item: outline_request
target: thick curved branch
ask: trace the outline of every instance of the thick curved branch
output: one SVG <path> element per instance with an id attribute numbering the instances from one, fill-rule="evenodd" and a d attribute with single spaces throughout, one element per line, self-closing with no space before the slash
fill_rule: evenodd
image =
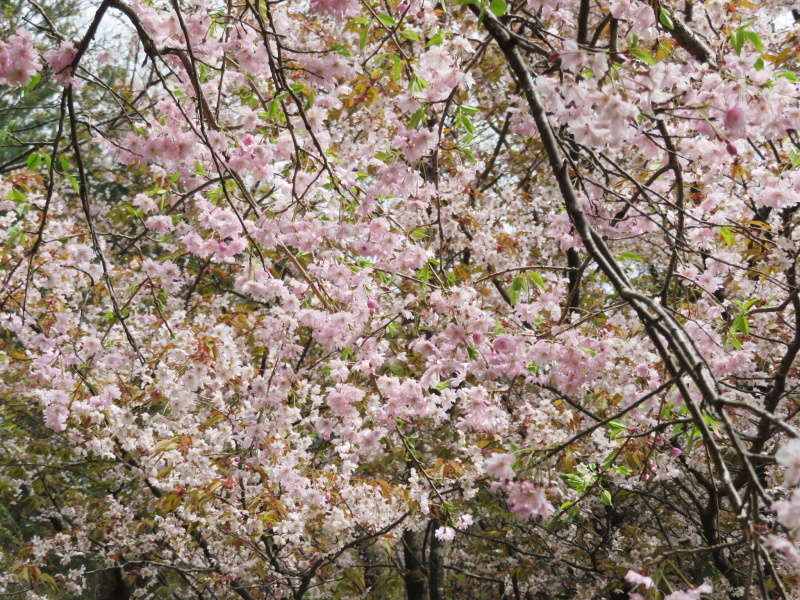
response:
<path id="1" fill-rule="evenodd" d="M 635 311 L 673 377 L 684 370 L 699 389 L 707 403 L 720 411 L 732 438 L 737 437 L 726 414 L 721 408 L 721 397 L 711 373 L 689 337 L 674 317 L 657 302 L 637 291 L 630 283 L 605 242 L 596 232 L 589 218 L 584 211 L 570 177 L 568 163 L 562 155 L 541 97 L 538 92 L 530 69 L 520 54 L 513 37 L 505 25 L 487 11 L 483 21 L 489 33 L 501 49 L 526 96 L 531 114 L 535 122 L 552 171 L 555 177 L 568 214 L 588 253 L 607 277 L 617 292 Z M 711 452 L 712 459 L 734 508 L 738 513 L 743 508 L 743 502 L 733 482 L 729 469 L 719 452 Z M 704 420 L 703 414 L 684 381 L 678 378 L 678 386 L 697 426 L 707 442 L 713 442 L 713 436 Z M 480 11 L 476 6 L 469 6 L 477 16 Z"/>

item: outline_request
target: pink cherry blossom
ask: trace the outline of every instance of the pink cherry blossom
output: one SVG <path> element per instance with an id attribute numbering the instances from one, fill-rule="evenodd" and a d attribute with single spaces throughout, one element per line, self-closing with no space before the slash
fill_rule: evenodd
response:
<path id="1" fill-rule="evenodd" d="M 31 33 L 26 30 L 18 29 L 15 34 L 9 37 L 5 42 L 0 41 L 0 85 L 27 85 L 35 73 L 41 70 L 41 66 L 37 60 L 37 56 Z"/>
<path id="2" fill-rule="evenodd" d="M 358 3 L 353 0 L 312 0 L 311 5 L 314 10 L 322 14 L 330 15 L 338 19 L 342 19 L 353 15 L 358 12 Z"/>
<path id="3" fill-rule="evenodd" d="M 778 521 L 789 529 L 795 529 L 800 527 L 800 490 L 795 490 L 789 500 L 779 500 L 772 505 L 772 509 L 776 514 Z"/>
<path id="4" fill-rule="evenodd" d="M 471 514 L 464 514 L 457 519 L 456 524 L 457 529 L 462 530 L 468 529 L 473 523 L 473 518 Z"/>
<path id="5" fill-rule="evenodd" d="M 709 584 L 705 583 L 695 588 L 691 588 L 677 591 L 665 597 L 665 600 L 698 600 L 704 594 L 709 594 L 713 591 L 713 587 Z"/>
<path id="6" fill-rule="evenodd" d="M 586 61 L 586 57 L 584 55 L 579 49 L 578 45 L 572 40 L 565 40 L 562 51 L 558 53 L 558 57 L 561 61 L 562 67 L 566 70 L 574 73 L 580 71 L 583 67 Z"/>
<path id="7" fill-rule="evenodd" d="M 150 216 L 146 221 L 147 227 L 159 233 L 165 233 L 173 228 L 173 222 L 171 217 L 164 215 Z"/>
<path id="8" fill-rule="evenodd" d="M 137 194 L 131 202 L 133 206 L 141 209 L 146 213 L 154 212 L 158 209 L 158 205 L 148 196 L 144 194 Z"/>
<path id="9" fill-rule="evenodd" d="M 512 468 L 513 465 L 516 461 L 516 457 L 512 454 L 508 454 L 494 453 L 487 461 L 487 473 L 492 477 L 498 480 L 510 480 L 514 478 L 515 474 Z"/>
<path id="10" fill-rule="evenodd" d="M 448 542 L 454 539 L 456 534 L 456 530 L 450 527 L 440 527 L 436 529 L 434 534 L 437 539 L 442 542 Z"/>
<path id="11" fill-rule="evenodd" d="M 55 80 L 60 84 L 65 87 L 72 85 L 74 81 L 71 67 L 70 67 L 76 55 L 77 50 L 73 42 L 69 41 L 65 41 L 57 48 L 44 53 L 44 57 L 47 62 L 49 67 L 53 74 Z"/>
<path id="12" fill-rule="evenodd" d="M 510 487 L 508 502 L 511 509 L 514 514 L 523 519 L 540 517 L 547 519 L 554 514 L 555 510 L 546 498 L 544 488 L 534 486 L 531 482 L 526 480 L 514 483 Z"/>
<path id="13" fill-rule="evenodd" d="M 786 485 L 792 486 L 800 482 L 800 438 L 793 438 L 781 446 L 775 454 L 775 458 L 778 463 L 786 468 L 785 475 Z"/>
<path id="14" fill-rule="evenodd" d="M 726 110 L 723 120 L 725 128 L 733 133 L 738 133 L 742 131 L 747 124 L 747 106 L 737 101 Z"/>
<path id="15" fill-rule="evenodd" d="M 647 576 L 644 576 L 631 570 L 625 575 L 625 580 L 634 585 L 634 586 L 641 585 L 647 589 L 651 588 L 654 584 L 653 579 Z"/>
<path id="16" fill-rule="evenodd" d="M 782 555 L 787 562 L 796 565 L 800 565 L 800 553 L 795 543 L 787 539 L 772 535 L 768 536 L 764 544 L 764 546 Z"/>

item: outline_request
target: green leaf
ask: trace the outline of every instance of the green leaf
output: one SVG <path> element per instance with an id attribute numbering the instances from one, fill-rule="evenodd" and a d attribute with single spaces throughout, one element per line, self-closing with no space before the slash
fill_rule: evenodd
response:
<path id="1" fill-rule="evenodd" d="M 28 156 L 27 163 L 28 168 L 32 171 L 37 169 L 42 160 L 42 156 L 37 151 Z"/>
<path id="2" fill-rule="evenodd" d="M 720 234 L 726 244 L 729 246 L 733 245 L 735 240 L 735 236 L 733 232 L 730 228 L 724 227 L 720 229 Z"/>
<path id="3" fill-rule="evenodd" d="M 16 243 L 21 236 L 21 232 L 19 228 L 14 226 L 8 228 L 7 233 L 7 237 L 6 242 L 8 245 L 12 245 Z"/>
<path id="4" fill-rule="evenodd" d="M 419 35 L 415 31 L 411 30 L 400 30 L 400 35 L 412 41 L 421 42 Z"/>
<path id="5" fill-rule="evenodd" d="M 27 202 L 27 198 L 24 193 L 17 189 L 13 189 L 6 198 L 7 199 L 13 200 L 18 203 L 22 202 L 23 203 Z"/>
<path id="6" fill-rule="evenodd" d="M 757 32 L 753 31 L 745 31 L 744 34 L 745 39 L 750 42 L 759 53 L 763 53 L 763 44 L 760 36 Z"/>
<path id="7" fill-rule="evenodd" d="M 750 310 L 760 299 L 756 298 L 754 299 L 749 300 L 742 305 L 743 310 L 746 312 Z"/>
<path id="8" fill-rule="evenodd" d="M 443 33 L 440 28 L 429 41 L 426 45 L 426 47 L 435 46 L 439 45 L 444 41 L 444 37 Z"/>
<path id="9" fill-rule="evenodd" d="M 762 70 L 763 69 L 765 65 L 764 60 L 760 57 L 755 61 L 754 66 L 754 68 L 758 71 Z"/>
<path id="10" fill-rule="evenodd" d="M 704 419 L 705 423 L 709 426 L 716 435 L 719 435 L 719 422 L 714 419 L 709 413 L 704 413 Z"/>
<path id="11" fill-rule="evenodd" d="M 410 128 L 415 129 L 417 128 L 424 117 L 426 113 L 425 107 L 423 106 L 415 112 L 411 119 L 410 124 Z"/>
<path id="12" fill-rule="evenodd" d="M 759 53 L 763 53 L 763 43 L 759 34 L 753 31 L 746 30 L 743 28 L 738 28 L 730 37 L 730 42 L 736 51 L 737 54 L 740 54 L 746 42 L 750 42 Z"/>
<path id="13" fill-rule="evenodd" d="M 627 251 L 629 252 L 624 252 L 617 257 L 617 260 L 632 260 L 641 262 L 645 261 L 639 255 L 631 251 Z"/>
<path id="14" fill-rule="evenodd" d="M 339 53 L 341 56 L 350 57 L 353 55 L 344 44 L 340 44 L 332 47 L 330 50 Z"/>
<path id="15" fill-rule="evenodd" d="M 361 31 L 359 38 L 359 48 L 362 52 L 366 47 L 368 42 L 369 34 L 369 27 L 364 27 Z"/>
<path id="16" fill-rule="evenodd" d="M 607 490 L 603 490 L 601 494 L 601 500 L 604 504 L 608 506 L 612 506 L 613 504 L 611 492 Z"/>
<path id="17" fill-rule="evenodd" d="M 25 86 L 24 91 L 27 92 L 31 91 L 40 82 L 41 78 L 41 73 L 36 73 L 31 79 L 29 83 Z"/>
<path id="18" fill-rule="evenodd" d="M 633 56 L 652 66 L 656 64 L 656 63 L 652 56 L 646 51 L 640 48 L 633 47 L 629 49 L 629 53 Z"/>
<path id="19" fill-rule="evenodd" d="M 467 346 L 467 351 L 468 355 L 471 360 L 476 360 L 480 357 L 476 349 L 471 346 Z"/>
<path id="20" fill-rule="evenodd" d="M 535 272 L 528 272 L 528 278 L 532 280 L 538 287 L 544 291 L 546 291 L 545 283 L 541 275 Z"/>
<path id="21" fill-rule="evenodd" d="M 403 71 L 403 66 L 402 61 L 399 56 L 395 55 L 392 62 L 392 77 L 393 81 L 397 82 L 401 79 Z"/>
<path id="22" fill-rule="evenodd" d="M 510 288 L 509 293 L 509 298 L 512 306 L 514 306 L 519 298 L 521 291 L 523 290 L 524 280 L 522 277 L 518 276 L 513 281 Z"/>
<path id="23" fill-rule="evenodd" d="M 610 438 L 613 439 L 621 432 L 627 428 L 624 424 L 617 420 L 611 420 L 607 425 L 611 431 Z"/>
<path id="24" fill-rule="evenodd" d="M 777 76 L 780 77 L 785 78 L 788 80 L 792 82 L 796 82 L 797 78 L 794 72 L 787 72 L 789 71 L 781 73 Z"/>
<path id="25" fill-rule="evenodd" d="M 429 281 L 431 277 L 429 265 L 426 264 L 425 266 L 416 272 L 416 278 L 424 282 Z"/>
<path id="26" fill-rule="evenodd" d="M 730 43 L 734 48 L 737 54 L 740 54 L 744 44 L 744 37 L 741 30 L 736 30 L 730 37 Z"/>
<path id="27" fill-rule="evenodd" d="M 397 24 L 396 20 L 388 14 L 383 13 L 378 15 L 378 19 L 381 23 L 387 27 L 395 27 Z"/>
<path id="28" fill-rule="evenodd" d="M 659 15 L 659 20 L 664 27 L 669 30 L 674 30 L 674 24 L 669 10 L 665 8 L 661 8 Z"/>
<path id="29" fill-rule="evenodd" d="M 429 235 L 430 235 L 430 230 L 427 226 L 423 226 L 416 229 L 411 232 L 410 237 L 417 239 L 423 239 Z"/>
<path id="30" fill-rule="evenodd" d="M 743 313 L 736 316 L 733 321 L 731 327 L 731 331 L 735 332 L 738 331 L 746 335 L 749 335 L 749 325 L 746 314 Z"/>
<path id="31" fill-rule="evenodd" d="M 414 73 L 412 71 L 409 76 L 409 82 L 408 89 L 411 91 L 418 92 L 423 90 L 429 86 L 427 82 Z"/>
<path id="32" fill-rule="evenodd" d="M 506 12 L 508 5 L 505 0 L 491 0 L 489 7 L 489 11 L 493 13 L 497 17 L 502 17 Z"/>

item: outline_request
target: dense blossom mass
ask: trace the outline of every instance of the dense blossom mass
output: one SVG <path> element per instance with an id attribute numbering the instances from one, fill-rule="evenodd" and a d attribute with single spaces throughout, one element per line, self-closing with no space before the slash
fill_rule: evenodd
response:
<path id="1" fill-rule="evenodd" d="M 616 0 L 207 0 L 77 0 L 0 3 L 0 382 L 0 597 L 225 599 L 450 598 L 665 600 L 800 598 L 800 449 L 798 231 L 800 196 L 800 30 L 783 2 Z"/>

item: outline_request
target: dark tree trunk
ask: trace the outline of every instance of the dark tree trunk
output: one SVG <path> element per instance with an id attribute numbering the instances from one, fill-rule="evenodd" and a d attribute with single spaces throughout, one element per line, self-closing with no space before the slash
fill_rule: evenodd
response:
<path id="1" fill-rule="evenodd" d="M 427 600 L 427 576 L 423 561 L 423 551 L 425 532 L 419 532 L 408 530 L 403 535 L 405 570 L 404 576 L 406 595 L 406 600 Z"/>
<path id="2" fill-rule="evenodd" d="M 444 583 L 444 544 L 437 539 L 434 534 L 436 527 L 436 522 L 430 528 L 431 533 L 428 563 L 428 578 L 430 593 L 430 600 L 444 600 L 445 596 Z"/>

